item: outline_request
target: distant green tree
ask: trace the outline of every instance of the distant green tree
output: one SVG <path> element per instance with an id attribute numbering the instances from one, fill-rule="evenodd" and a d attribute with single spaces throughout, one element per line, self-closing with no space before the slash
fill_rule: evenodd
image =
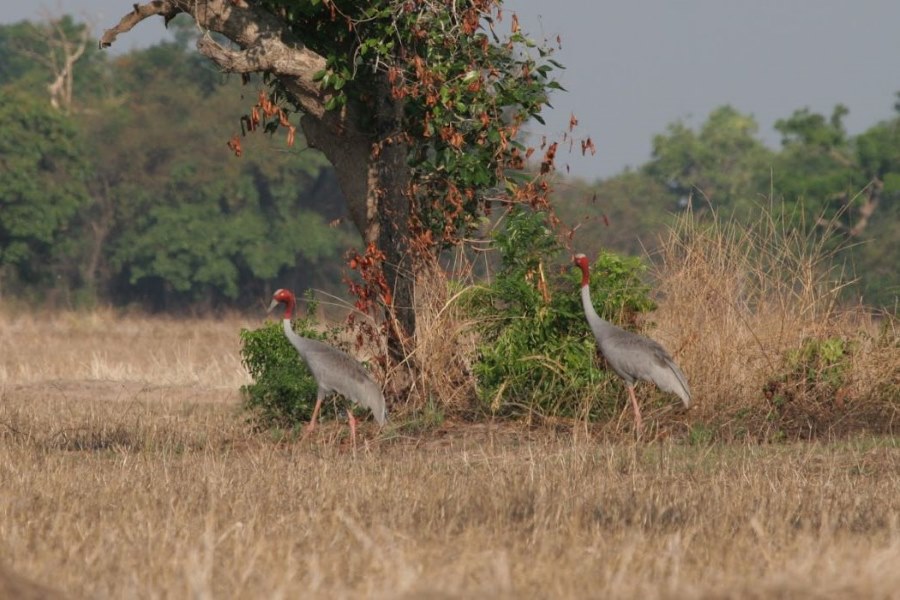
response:
<path id="1" fill-rule="evenodd" d="M 774 174 L 774 187 L 777 194 L 790 204 L 802 201 L 807 212 L 827 218 L 834 216 L 847 199 L 861 190 L 869 179 L 857 160 L 851 139 L 846 133 L 842 119 L 848 112 L 845 106 L 837 105 L 829 118 L 805 109 L 795 111 L 791 117 L 777 121 L 775 127 L 782 135 L 782 150 L 775 159 Z"/>
<path id="2" fill-rule="evenodd" d="M 37 97 L 42 95 L 56 108 L 67 114 L 81 108 L 75 101 L 76 97 L 86 98 L 96 96 L 96 84 L 104 63 L 105 55 L 99 52 L 87 25 L 76 22 L 70 15 L 38 22 L 25 21 L 10 25 L 0 25 L 0 82 L 0 86 L 10 84 L 27 91 Z"/>
<path id="3" fill-rule="evenodd" d="M 752 116 L 741 114 L 729 105 L 714 109 L 697 133 L 680 121 L 669 126 L 667 133 L 653 137 L 653 156 L 642 171 L 669 189 L 683 207 L 691 196 L 696 197 L 695 207 L 700 209 L 709 201 L 715 208 L 741 209 L 758 200 L 757 192 L 768 188 L 768 169 L 773 156 L 757 136 L 758 125 Z"/>
<path id="4" fill-rule="evenodd" d="M 261 283 L 272 280 L 299 266 L 298 259 L 313 265 L 324 259 L 337 260 L 342 237 L 329 230 L 321 215 L 302 207 L 295 185 L 304 178 L 297 168 L 289 169 L 291 186 L 286 186 L 284 181 L 267 181 L 263 187 L 248 173 L 239 173 L 214 181 L 207 181 L 184 163 L 169 179 L 169 184 L 162 198 L 146 199 L 147 211 L 116 238 L 111 260 L 121 275 L 127 277 L 134 293 L 143 294 L 158 308 L 201 302 L 226 303 L 240 299 L 248 303 L 266 292 Z"/>
<path id="5" fill-rule="evenodd" d="M 238 159 L 225 143 L 219 115 L 238 112 L 245 106 L 239 80 L 222 76 L 179 40 L 125 55 L 112 61 L 108 87 L 112 92 L 102 103 L 104 110 L 85 116 L 96 164 L 91 185 L 96 201 L 84 217 L 95 277 L 110 281 L 112 297 L 121 302 L 139 302 L 155 309 L 184 307 L 196 302 L 246 305 L 270 291 L 276 281 L 290 280 L 295 288 L 318 284 L 337 286 L 340 272 L 318 268 L 322 262 L 333 261 L 358 239 L 345 227 L 328 229 L 324 213 L 313 210 L 325 204 L 317 191 L 328 164 L 317 153 L 274 150 L 268 137 L 250 137 L 243 141 L 250 150 Z"/>
<path id="6" fill-rule="evenodd" d="M 864 243 L 853 248 L 856 273 L 861 278 L 862 292 L 866 300 L 895 310 L 900 309 L 900 271 L 897 267 L 900 262 L 900 102 L 895 106 L 898 116 L 878 124 L 856 137 L 855 142 L 856 153 L 860 166 L 870 179 L 870 187 L 854 200 L 851 210 L 850 233 L 855 231 L 865 239 Z"/>
<path id="7" fill-rule="evenodd" d="M 714 110 L 697 131 L 678 121 L 670 126 L 667 132 L 654 138 L 654 157 L 637 172 L 626 172 L 586 188 L 558 186 L 564 200 L 556 210 L 568 223 L 579 223 L 578 235 L 589 244 L 598 243 L 633 252 L 653 247 L 653 233 L 665 226 L 667 214 L 693 196 L 694 211 L 702 211 L 708 201 L 714 208 L 733 211 L 737 218 L 746 218 L 753 206 L 766 198 L 781 203 L 789 215 L 828 230 L 837 261 L 846 261 L 860 281 L 858 289 L 869 303 L 886 306 L 897 306 L 900 283 L 895 265 L 900 263 L 900 116 L 878 124 L 858 136 L 848 135 L 843 122 L 848 110 L 839 104 L 828 117 L 803 108 L 775 124 L 783 139 L 780 151 L 769 151 L 756 136 L 756 121 L 727 106 Z M 631 243 L 623 237 L 642 235 L 640 244 Z M 615 227 L 622 222 L 630 223 L 628 228 Z M 590 215 L 585 221 L 577 215 Z"/>
<path id="8" fill-rule="evenodd" d="M 3 125 L 3 134 L 0 138 L 0 281 L 12 277 L 25 284 L 51 284 L 61 275 L 60 262 L 71 248 L 69 228 L 75 216 L 90 201 L 85 185 L 87 167 L 77 130 L 68 118 L 52 108 L 46 100 L 6 87 L 0 88 L 0 121 Z"/>
<path id="9" fill-rule="evenodd" d="M 27 81 L 33 83 L 39 82 L 45 85 L 49 78 L 49 74 L 40 65 L 29 52 L 22 51 L 37 38 L 37 28 L 32 22 L 23 21 L 18 23 L 6 25 L 0 25 L 0 54 L 3 58 L 0 62 L 0 86 L 5 86 L 11 83 L 19 83 Z"/>
<path id="10" fill-rule="evenodd" d="M 226 77 L 187 45 L 197 36 L 191 21 L 171 23 L 177 40 L 113 57 L 98 51 L 95 44 L 82 45 L 87 29 L 67 16 L 51 21 L 0 26 L 0 85 L 5 135 L 0 148 L 0 176 L 5 192 L 0 219 L 0 276 L 17 281 L 16 293 L 26 295 L 53 282 L 71 303 L 90 303 L 100 298 L 158 308 L 183 308 L 192 303 L 248 305 L 285 280 L 299 288 L 317 285 L 338 289 L 342 273 L 319 265 L 333 261 L 359 239 L 347 224 L 331 229 L 325 224 L 346 212 L 334 199 L 341 197 L 334 176 L 320 154 L 288 150 L 265 135 L 244 139 L 248 152 L 239 160 L 224 142 L 240 127 L 236 118 L 231 132 L 222 128 L 220 114 L 239 114 L 247 108 L 246 90 L 237 77 Z M 49 88 L 62 81 L 55 96 Z"/>
<path id="11" fill-rule="evenodd" d="M 834 241 L 844 246 L 835 258 L 850 261 L 854 273 L 860 280 L 860 290 L 868 302 L 896 308 L 900 291 L 900 277 L 895 266 L 900 262 L 900 175 L 900 118 L 882 122 L 856 137 L 847 134 L 843 121 L 849 110 L 838 104 L 829 117 L 804 109 L 796 111 L 790 118 L 776 122 L 776 127 L 782 134 L 783 148 L 774 161 L 775 191 L 788 205 L 800 205 L 805 214 L 836 234 Z"/>
<path id="12" fill-rule="evenodd" d="M 589 184 L 577 180 L 558 184 L 555 191 L 554 209 L 560 219 L 571 227 L 576 227 L 574 237 L 580 251 L 593 256 L 603 250 L 610 250 L 631 255 L 639 255 L 652 248 L 656 236 L 670 221 L 671 214 L 677 210 L 677 199 L 673 197 L 671 190 L 652 177 L 641 171 L 629 171 Z"/>

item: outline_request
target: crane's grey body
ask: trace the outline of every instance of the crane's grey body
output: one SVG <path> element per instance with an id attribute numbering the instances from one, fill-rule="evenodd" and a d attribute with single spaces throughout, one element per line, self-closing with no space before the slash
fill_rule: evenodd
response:
<path id="1" fill-rule="evenodd" d="M 328 393 L 335 392 L 371 410 L 378 424 L 383 425 L 386 420 L 385 401 L 381 390 L 360 363 L 342 351 L 319 341 L 300 336 L 293 331 L 290 319 L 284 318 L 283 323 L 284 333 L 311 371 L 318 386 L 318 401 Z"/>
<path id="2" fill-rule="evenodd" d="M 606 321 L 599 316 L 593 306 L 588 285 L 583 285 L 581 289 L 581 298 L 586 317 L 601 352 L 610 366 L 625 382 L 628 387 L 632 388 L 638 379 L 653 383 L 664 391 L 673 393 L 680 397 L 686 407 L 690 407 L 692 400 L 686 377 L 666 350 L 657 342 L 647 337 L 626 331 Z"/>

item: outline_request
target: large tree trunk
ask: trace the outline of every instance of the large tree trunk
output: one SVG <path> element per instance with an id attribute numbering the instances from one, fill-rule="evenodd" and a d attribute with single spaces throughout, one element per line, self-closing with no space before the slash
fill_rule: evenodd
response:
<path id="1" fill-rule="evenodd" d="M 378 213 L 376 245 L 385 253 L 384 274 L 392 293 L 391 306 L 387 306 L 389 325 L 388 348 L 394 360 L 400 361 L 407 355 L 405 344 L 415 331 L 415 315 L 413 306 L 414 266 L 409 243 L 410 221 L 408 145 L 400 133 L 403 109 L 402 102 L 392 98 L 389 82 L 382 80 L 377 94 L 376 125 L 378 150 L 377 155 L 372 157 L 370 167 L 368 205 Z M 366 231 L 367 239 L 376 232 Z"/>
<path id="2" fill-rule="evenodd" d="M 393 360 L 400 361 L 406 356 L 405 345 L 415 330 L 415 317 L 412 300 L 413 296 L 414 269 L 409 252 L 409 204 L 408 195 L 409 171 L 407 165 L 408 146 L 405 141 L 395 135 L 399 130 L 398 121 L 402 113 L 402 106 L 391 99 L 389 94 L 379 94 L 380 101 L 376 109 L 376 129 L 371 137 L 347 132 L 337 133 L 320 120 L 305 115 L 300 121 L 308 145 L 323 152 L 335 169 L 337 179 L 347 201 L 350 217 L 361 234 L 366 245 L 373 243 L 385 254 L 384 274 L 391 293 L 390 305 L 385 307 L 385 317 L 388 322 L 388 348 Z"/>
<path id="3" fill-rule="evenodd" d="M 225 47 L 205 33 L 198 41 L 198 50 L 226 71 L 238 73 L 268 73 L 276 77 L 304 113 L 300 123 L 309 146 L 321 150 L 334 167 L 352 219 L 367 244 L 374 243 L 385 255 L 384 274 L 391 293 L 385 315 L 389 324 L 389 350 L 396 361 L 405 357 L 404 346 L 415 330 L 415 317 L 412 300 L 415 268 L 410 254 L 407 143 L 401 135 L 402 101 L 392 99 L 390 83 L 383 77 L 377 85 L 373 131 L 360 131 L 361 111 L 371 111 L 373 107 L 348 106 L 340 111 L 325 109 L 332 92 L 322 89 L 315 76 L 326 67 L 326 59 L 308 48 L 288 30 L 277 15 L 248 2 L 227 0 L 207 0 L 199 4 L 193 0 L 154 0 L 134 6 L 115 26 L 105 31 L 100 41 L 101 48 L 111 45 L 119 34 L 129 31 L 138 23 L 151 16 L 162 15 L 167 22 L 181 12 L 191 14 L 203 30 L 219 32 L 239 47 Z"/>

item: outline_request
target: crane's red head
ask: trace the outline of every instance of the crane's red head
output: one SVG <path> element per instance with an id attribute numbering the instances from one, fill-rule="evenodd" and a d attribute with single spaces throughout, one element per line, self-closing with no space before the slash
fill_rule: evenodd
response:
<path id="1" fill-rule="evenodd" d="M 589 261 L 585 254 L 578 253 L 573 256 L 573 264 L 582 270 L 582 280 L 581 285 L 583 286 L 588 285 L 589 281 Z"/>
<path id="2" fill-rule="evenodd" d="M 296 302 L 295 296 L 290 290 L 284 289 L 278 289 L 273 295 L 272 301 L 267 311 L 270 312 L 277 306 L 283 302 L 285 305 L 285 319 L 291 319 L 292 317 Z"/>

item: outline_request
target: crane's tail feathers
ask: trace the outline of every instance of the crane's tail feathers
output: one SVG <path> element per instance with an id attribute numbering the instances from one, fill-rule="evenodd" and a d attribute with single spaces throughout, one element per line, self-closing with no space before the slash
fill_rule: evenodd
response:
<path id="1" fill-rule="evenodd" d="M 670 369 L 672 371 L 680 385 L 680 389 L 675 391 L 675 392 L 683 401 L 685 408 L 690 408 L 692 401 L 691 393 L 685 375 L 673 361 L 667 361 Z"/>
<path id="2" fill-rule="evenodd" d="M 372 412 L 375 419 L 379 426 L 383 426 L 387 420 L 387 408 L 383 396 L 382 396 L 376 406 L 372 408 Z"/>
<path id="3" fill-rule="evenodd" d="M 387 412 L 386 407 L 382 406 L 381 411 L 374 411 L 373 413 L 375 417 L 376 422 L 381 426 L 385 424 L 387 420 Z"/>

